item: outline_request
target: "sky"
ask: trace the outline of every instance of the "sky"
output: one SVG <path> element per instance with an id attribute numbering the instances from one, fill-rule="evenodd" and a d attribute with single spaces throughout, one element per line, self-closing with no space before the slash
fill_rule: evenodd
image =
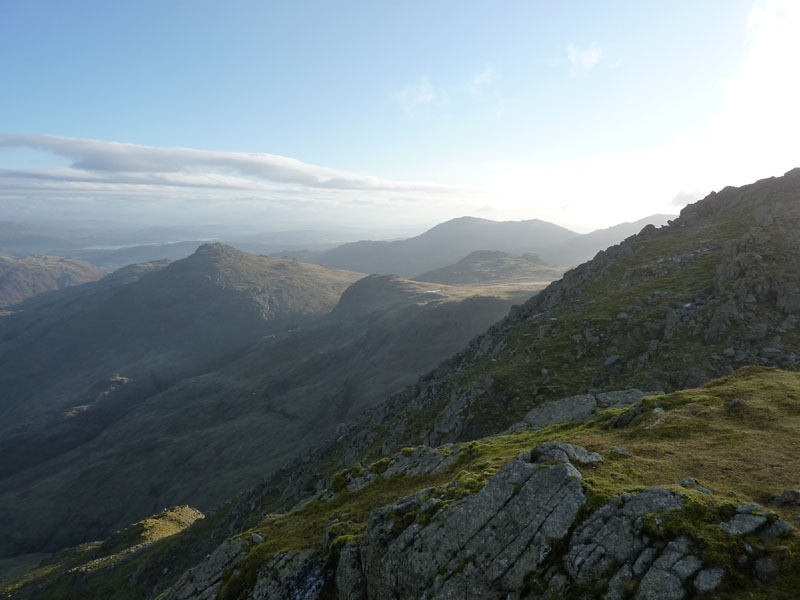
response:
<path id="1" fill-rule="evenodd" d="M 582 232 L 659 213 L 677 213 L 684 205 L 726 185 L 741 185 L 800 166 L 800 77 L 800 2 L 794 0 L 586 1 L 381 1 L 295 2 L 172 0 L 121 2 L 78 0 L 0 0 L 0 219 L 91 218 L 167 223 L 240 223 L 267 231 L 348 225 L 376 230 L 422 229 L 464 214 L 498 220 L 539 218 Z"/>

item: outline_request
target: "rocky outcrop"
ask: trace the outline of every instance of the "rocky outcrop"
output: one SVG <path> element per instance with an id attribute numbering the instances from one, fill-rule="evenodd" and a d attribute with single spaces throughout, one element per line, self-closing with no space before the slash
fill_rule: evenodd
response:
<path id="1" fill-rule="evenodd" d="M 663 392 L 644 392 L 634 389 L 621 391 L 601 392 L 577 395 L 544 403 L 530 410 L 524 417 L 522 421 L 509 428 L 505 433 L 513 433 L 528 430 L 537 430 L 550 425 L 572 422 L 584 422 L 596 417 L 601 410 L 628 408 L 637 404 L 646 396 L 658 395 Z"/>
<path id="2" fill-rule="evenodd" d="M 320 550 L 280 553 L 254 567 L 245 557 L 244 547 L 264 540 L 257 534 L 243 535 L 223 545 L 200 566 L 186 573 L 165 598 L 169 600 L 220 597 L 259 599 L 322 599 L 334 589 L 340 599 L 355 600 L 477 598 L 513 599 L 558 597 L 577 593 L 580 598 L 655 600 L 683 600 L 721 589 L 729 578 L 725 567 L 705 558 L 698 543 L 686 535 L 660 533 L 649 522 L 683 509 L 687 501 L 685 494 L 657 487 L 620 495 L 594 510 L 580 472 L 604 461 L 600 455 L 570 444 L 548 441 L 510 461 L 476 493 L 460 498 L 457 481 L 440 488 L 427 488 L 373 511 L 360 539 L 355 538 L 342 545 L 327 538 Z M 754 534 L 784 536 L 793 529 L 790 524 L 765 517 L 757 505 L 740 507 L 730 520 L 719 524 L 720 534 L 734 538 Z M 416 449 L 391 458 L 388 465 L 415 464 L 419 473 L 443 467 L 441 453 Z M 766 579 L 774 577 L 781 564 L 773 554 L 746 556 L 741 566 Z M 250 568 L 249 584 L 232 595 L 225 593 L 223 579 Z M 357 487 L 359 477 L 349 483 Z M 388 473 L 389 465 L 378 476 Z"/>
<path id="3" fill-rule="evenodd" d="M 421 515 L 437 506 L 437 498 L 424 492 L 373 512 L 360 546 L 361 559 L 369 598 L 493 597 L 517 592 L 523 588 L 527 574 L 542 567 L 557 545 L 567 536 L 586 497 L 580 483 L 581 475 L 568 460 L 561 462 L 544 457 L 535 463 L 524 460 L 512 460 L 475 495 L 437 511 L 427 524 L 420 520 Z M 400 515 L 414 513 L 415 520 L 400 533 L 396 534 L 396 522 Z"/>

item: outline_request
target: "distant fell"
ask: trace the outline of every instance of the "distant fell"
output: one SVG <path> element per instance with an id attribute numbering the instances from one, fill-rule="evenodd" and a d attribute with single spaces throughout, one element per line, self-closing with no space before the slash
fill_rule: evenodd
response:
<path id="1" fill-rule="evenodd" d="M 34 298 L 0 320 L 0 458 L 0 510 L 6 525 L 0 532 L 0 557 L 56 550 L 68 545 L 106 537 L 116 529 L 165 507 L 190 501 L 205 512 L 325 440 L 336 436 L 338 427 L 410 383 L 509 312 L 511 305 L 526 300 L 537 288 L 495 294 L 476 288 L 435 285 L 388 276 L 368 276 L 290 260 L 250 255 L 221 244 L 205 244 L 187 259 L 126 267 L 97 282 Z"/>
<path id="2" fill-rule="evenodd" d="M 537 255 L 528 253 L 520 255 L 515 255 L 501 251 L 480 250 L 471 253 L 466 257 L 455 264 L 421 274 L 413 278 L 413 280 L 453 285 L 496 282 L 505 281 L 531 281 L 548 282 L 558 278 L 564 273 L 564 268 L 546 264 Z"/>
<path id="3" fill-rule="evenodd" d="M 600 251 L 619 243 L 625 239 L 640 232 L 647 225 L 658 227 L 664 226 L 671 220 L 677 218 L 677 215 L 656 214 L 631 222 L 626 222 L 575 237 L 567 241 L 548 246 L 543 246 L 535 251 L 548 263 L 572 267 L 592 259 Z"/>
<path id="4" fill-rule="evenodd" d="M 30 256 L 19 258 L 0 256 L 0 308 L 11 306 L 38 294 L 97 280 L 107 274 L 104 269 L 80 260 L 49 256 Z"/>
<path id="5" fill-rule="evenodd" d="M 566 241 L 579 234 L 551 223 L 536 219 L 521 221 L 495 221 L 472 217 L 461 217 L 442 223 L 415 237 L 396 241 L 362 241 L 345 244 L 317 256 L 314 261 L 323 265 L 369 273 L 393 274 L 409 277 L 454 263 L 474 251 L 486 249 L 514 252 L 525 251 L 533 247 L 546 246 Z"/>

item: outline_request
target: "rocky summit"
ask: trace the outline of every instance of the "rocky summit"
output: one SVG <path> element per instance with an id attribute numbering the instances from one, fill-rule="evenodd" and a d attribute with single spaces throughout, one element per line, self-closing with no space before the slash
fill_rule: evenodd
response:
<path id="1" fill-rule="evenodd" d="M 105 564 L 91 563 L 76 549 L 4 584 L 1 590 L 12 598 L 320 599 L 399 599 L 436 598 L 678 600 L 694 598 L 795 598 L 800 584 L 800 481 L 800 374 L 796 371 L 800 358 L 800 169 L 747 186 L 724 189 L 687 208 L 665 228 L 647 228 L 567 273 L 409 387 L 339 428 L 335 437 L 185 529 L 151 543 L 118 547 Z"/>

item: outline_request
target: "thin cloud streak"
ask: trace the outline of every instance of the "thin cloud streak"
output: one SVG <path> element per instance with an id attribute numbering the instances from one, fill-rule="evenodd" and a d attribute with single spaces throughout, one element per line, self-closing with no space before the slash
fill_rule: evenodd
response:
<path id="1" fill-rule="evenodd" d="M 432 85 L 427 77 L 422 77 L 416 84 L 402 88 L 394 92 L 391 96 L 392 100 L 400 105 L 408 118 L 414 118 L 421 107 L 437 103 L 441 103 L 445 101 L 443 96 Z"/>
<path id="2" fill-rule="evenodd" d="M 70 165 L 39 168 L 0 169 L 0 219 L 45 218 L 114 218 L 128 221 L 151 222 L 155 219 L 165 222 L 236 222 L 250 227 L 267 226 L 303 227 L 311 223 L 328 226 L 335 223 L 371 226 L 426 226 L 464 212 L 471 201 L 483 192 L 474 188 L 425 182 L 393 180 L 347 172 L 309 164 L 290 158 L 269 154 L 207 151 L 187 148 L 159 148 L 130 144 L 44 135 L 22 135 L 0 134 L 0 147 L 22 147 L 55 154 L 68 160 Z"/>
<path id="3" fill-rule="evenodd" d="M 0 146 L 48 151 L 73 161 L 71 165 L 73 170 L 89 174 L 105 173 L 114 175 L 109 179 L 130 178 L 132 174 L 142 174 L 151 179 L 158 174 L 193 174 L 207 172 L 218 178 L 230 172 L 264 181 L 287 184 L 297 184 L 313 188 L 324 188 L 344 190 L 400 190 L 433 192 L 455 189 L 450 186 L 422 182 L 398 181 L 356 174 L 306 163 L 284 156 L 262 153 L 221 152 L 181 148 L 161 148 L 123 143 L 45 135 L 24 135 L 0 134 Z M 69 177 L 78 177 L 77 173 L 67 174 L 62 171 L 40 170 L 40 177 L 46 177 L 49 171 L 54 178 L 61 174 Z M 163 178 L 163 183 L 180 184 L 179 177 L 173 177 L 170 182 Z M 238 188 L 239 183 L 231 180 L 229 183 L 217 182 L 225 188 L 232 183 Z"/>
<path id="4" fill-rule="evenodd" d="M 495 71 L 493 67 L 488 67 L 476 74 L 470 85 L 469 90 L 471 96 L 478 96 L 484 88 L 492 83 L 495 77 Z"/>
<path id="5" fill-rule="evenodd" d="M 584 70 L 591 70 L 602 60 L 606 50 L 595 45 L 584 47 L 579 47 L 573 44 L 569 44 L 566 49 L 567 56 L 572 66 L 580 68 Z"/>

